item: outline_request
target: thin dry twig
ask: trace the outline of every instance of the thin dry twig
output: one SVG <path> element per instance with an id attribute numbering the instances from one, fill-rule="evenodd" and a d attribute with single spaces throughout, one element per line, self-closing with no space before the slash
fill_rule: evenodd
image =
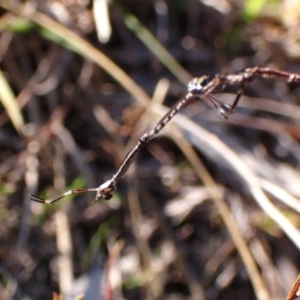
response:
<path id="1" fill-rule="evenodd" d="M 300 295 L 300 275 L 299 275 L 296 280 L 287 297 L 286 300 L 293 300 L 297 299 Z"/>

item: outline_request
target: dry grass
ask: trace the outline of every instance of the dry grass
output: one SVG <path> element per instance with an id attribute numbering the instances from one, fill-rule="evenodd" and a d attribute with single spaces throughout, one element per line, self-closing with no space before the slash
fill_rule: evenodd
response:
<path id="1" fill-rule="evenodd" d="M 50 207 L 28 201 L 30 193 L 52 197 L 72 187 L 94 187 L 104 182 L 115 172 L 128 151 L 137 141 L 185 92 L 185 84 L 194 76 L 224 72 L 235 72 L 254 65 L 270 66 L 300 74 L 299 49 L 299 10 L 296 3 L 266 1 L 265 6 L 249 5 L 260 1 L 219 1 L 215 9 L 207 1 L 112 1 L 106 16 L 102 1 L 94 5 L 87 1 L 17 1 L 1 0 L 0 5 L 0 190 L 0 299 L 158 299 L 285 299 L 296 281 L 288 300 L 295 299 L 299 285 L 296 280 L 299 270 L 299 214 L 300 180 L 299 85 L 271 79 L 256 80 L 249 85 L 236 113 L 226 122 L 212 109 L 198 101 L 188 107 L 142 150 L 110 201 L 93 204 L 94 195 L 88 194 L 67 198 Z M 223 93 L 215 96 L 223 101 L 232 101 L 234 94 Z"/>

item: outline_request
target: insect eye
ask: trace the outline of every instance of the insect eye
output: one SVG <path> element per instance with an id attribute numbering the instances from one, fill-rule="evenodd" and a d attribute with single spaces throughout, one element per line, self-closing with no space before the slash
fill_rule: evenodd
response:
<path id="1" fill-rule="evenodd" d="M 208 81 L 208 77 L 206 76 L 201 76 L 203 77 L 195 78 L 189 82 L 188 87 L 188 92 L 195 93 L 195 94 L 203 92 L 202 91 L 203 87 L 205 87 L 207 85 Z"/>

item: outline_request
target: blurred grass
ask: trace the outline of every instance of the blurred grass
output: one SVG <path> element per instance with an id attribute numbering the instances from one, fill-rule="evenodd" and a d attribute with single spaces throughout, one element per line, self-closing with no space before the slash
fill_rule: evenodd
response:
<path id="1" fill-rule="evenodd" d="M 139 86 L 116 64 L 98 49 L 91 45 L 90 43 L 80 36 L 55 20 L 40 12 L 34 11 L 27 19 L 42 27 L 45 32 L 45 36 L 48 36 L 51 40 L 55 40 L 63 47 L 67 47 L 75 51 L 86 58 L 87 58 L 99 65 L 103 69 L 122 86 L 130 94 L 137 100 L 145 105 L 150 101 L 150 99 L 140 86 Z M 25 6 L 21 5 L 12 7 L 6 3 L 0 3 L 5 9 L 12 9 L 12 12 L 18 15 L 24 12 Z"/>
<path id="2" fill-rule="evenodd" d="M 92 265 L 101 245 L 105 240 L 113 228 L 114 229 L 120 222 L 117 217 L 113 216 L 108 220 L 99 225 L 99 226 L 96 232 L 92 237 L 89 244 L 83 259 L 83 262 L 87 270 Z"/>
<path id="3" fill-rule="evenodd" d="M 131 290 L 136 288 L 139 287 L 143 286 L 145 282 L 145 279 L 140 276 L 130 276 L 132 277 L 128 278 L 124 281 L 124 285 L 126 289 Z"/>
<path id="4" fill-rule="evenodd" d="M 107 57 L 78 34 L 76 34 L 58 22 L 37 11 L 23 18 L 15 17 L 15 21 L 9 24 L 11 29 L 17 32 L 24 33 L 35 29 L 40 35 L 53 42 L 96 63 L 116 80 L 132 95 L 139 101 L 145 105 L 147 105 L 150 99 L 140 86 L 137 85 L 132 79 Z M 163 65 L 176 77 L 181 81 L 186 83 L 189 80 L 190 76 L 151 33 L 147 28 L 143 26 L 136 16 L 119 6 L 118 11 L 122 17 L 125 24 L 144 44 Z M 113 218 L 103 223 L 98 227 L 89 244 L 83 260 L 86 266 L 90 265 L 102 244 L 110 233 L 115 227 L 119 221 Z M 244 23 L 253 21 L 258 18 L 267 1 L 254 1 L 249 0 L 244 2 Z M 65 201 L 72 201 L 73 195 L 58 203 L 54 203 L 52 207 L 44 206 L 45 210 L 41 214 L 35 215 L 37 225 L 40 224 L 48 217 L 48 211 L 55 209 Z M 228 38 L 233 40 L 231 47 L 237 49 L 240 47 L 242 38 L 242 31 L 235 28 L 231 32 L 232 36 Z M 125 282 L 124 285 L 127 289 L 132 289 L 142 286 L 145 282 L 139 277 L 133 277 Z M 86 184 L 80 176 L 66 189 L 70 189 L 73 187 L 82 187 Z M 13 11 L 18 14 L 23 11 L 12 8 Z M 267 225 L 273 229 L 276 225 L 272 223 Z M 184 1 L 179 2 L 183 6 Z M 188 242 L 185 239 L 182 243 Z"/>
<path id="5" fill-rule="evenodd" d="M 243 21 L 244 20 L 248 22 L 254 20 L 258 17 L 261 12 L 263 8 L 266 4 L 268 0 L 245 0 L 244 3 L 244 8 L 242 14 Z"/>
<path id="6" fill-rule="evenodd" d="M 9 17 L 5 18 L 2 17 L 2 23 L 0 23 L 0 29 L 9 29 L 15 32 L 22 33 L 27 33 L 33 30 L 34 29 L 34 25 L 30 20 L 22 18 L 23 17 L 14 16 L 10 15 Z M 7 22 L 4 21 L 6 20 Z"/>
<path id="7" fill-rule="evenodd" d="M 193 77 L 185 70 L 162 44 L 153 35 L 148 29 L 143 26 L 136 16 L 135 16 L 119 4 L 114 6 L 121 15 L 123 19 L 124 23 L 143 43 L 164 66 L 180 81 L 186 85 Z"/>
<path id="8" fill-rule="evenodd" d="M 41 26 L 39 31 L 42 36 L 74 52 L 92 60 L 107 72 L 114 78 L 130 93 L 141 102 L 145 97 L 144 92 L 134 83 L 132 79 L 115 64 L 105 55 L 99 50 L 94 47 L 78 35 L 61 24 L 43 14 L 35 11 L 28 19 L 23 19 L 19 17 L 15 18 L 13 23 L 10 18 L 9 28 L 22 32 L 26 32 L 33 28 L 31 21 Z M 182 83 L 187 84 L 192 78 L 190 74 L 181 66 L 158 40 L 139 22 L 137 18 L 123 7 L 119 5 L 114 5 L 122 17 L 126 26 L 135 33 L 135 34 L 145 45 L 174 76 L 179 79 Z M 22 8 L 17 11 L 22 12 Z M 4 7 L 8 8 L 5 4 Z"/>
<path id="9" fill-rule="evenodd" d="M 24 125 L 24 119 L 21 111 L 16 103 L 14 94 L 11 88 L 2 71 L 0 69 L 0 101 L 3 105 L 8 115 L 16 130 L 20 133 L 21 133 L 22 128 Z"/>

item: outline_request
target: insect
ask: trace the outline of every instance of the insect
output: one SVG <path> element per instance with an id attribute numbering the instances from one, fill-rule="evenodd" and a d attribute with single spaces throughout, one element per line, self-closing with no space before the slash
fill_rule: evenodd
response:
<path id="1" fill-rule="evenodd" d="M 172 106 L 169 110 L 158 122 L 153 129 L 141 136 L 134 148 L 133 148 L 128 152 L 116 173 L 107 181 L 96 188 L 78 188 L 72 189 L 57 197 L 47 199 L 34 195 L 30 194 L 30 200 L 35 201 L 40 203 L 51 204 L 71 194 L 79 194 L 89 192 L 96 192 L 95 203 L 102 198 L 108 200 L 112 198 L 112 194 L 116 190 L 117 184 L 125 174 L 128 169 L 131 165 L 136 155 L 153 137 L 157 135 L 176 114 L 193 99 L 197 98 L 205 100 L 212 103 L 219 113 L 224 119 L 228 119 L 235 111 L 246 86 L 248 84 L 257 77 L 263 77 L 267 78 L 272 77 L 282 78 L 287 80 L 287 82 L 300 82 L 300 74 L 296 74 L 269 68 L 253 67 L 255 68 L 248 68 L 236 74 L 218 74 L 212 77 L 204 76 L 191 80 L 187 86 L 187 92 L 185 96 Z M 239 85 L 240 87 L 231 106 L 218 100 L 211 94 L 224 89 L 228 85 Z"/>

